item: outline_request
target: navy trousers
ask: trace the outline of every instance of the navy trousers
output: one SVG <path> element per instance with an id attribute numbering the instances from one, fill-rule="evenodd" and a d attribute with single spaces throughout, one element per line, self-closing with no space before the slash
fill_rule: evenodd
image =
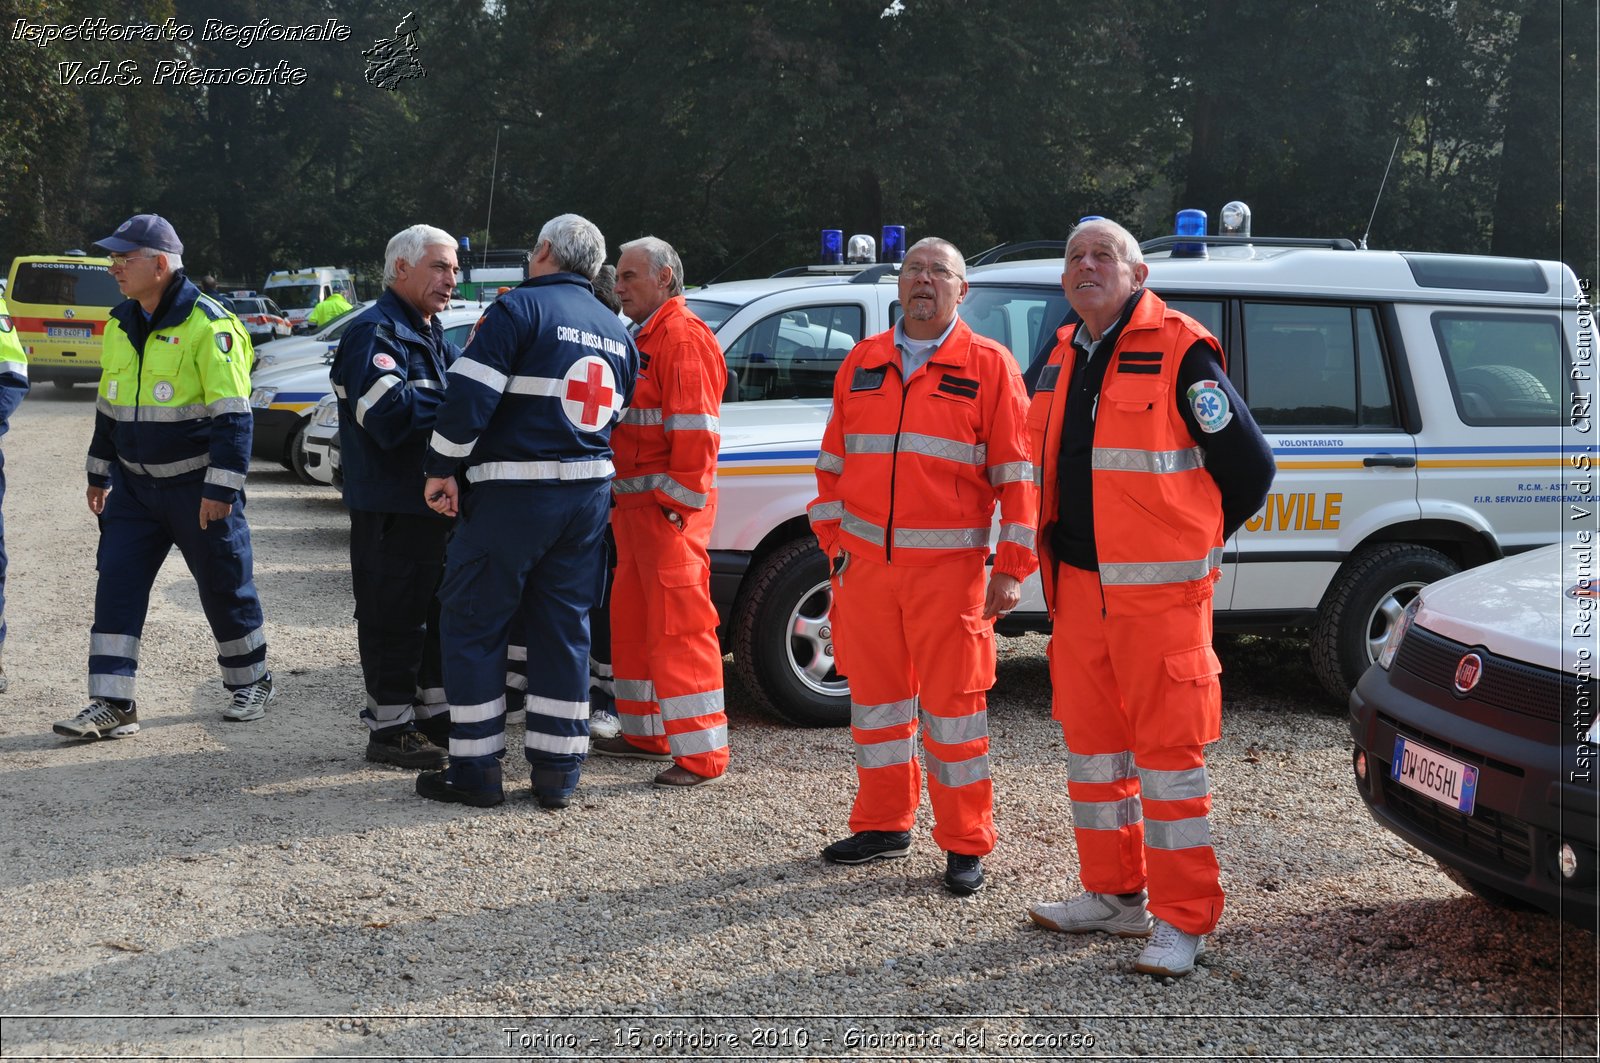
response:
<path id="1" fill-rule="evenodd" d="M 141 635 L 155 578 L 172 548 L 176 545 L 197 585 L 201 605 L 214 637 L 224 685 L 231 690 L 246 686 L 267 676 L 266 647 L 262 611 L 254 582 L 251 544 L 242 491 L 228 516 L 202 530 L 197 522 L 204 484 L 199 480 L 164 485 L 125 473 L 119 465 L 112 465 L 112 488 L 99 518 L 98 575 L 89 656 L 89 696 L 133 701 Z"/>
<path id="2" fill-rule="evenodd" d="M 444 684 L 452 718 L 447 781 L 458 788 L 481 791 L 500 790 L 505 738 L 507 648 L 513 643 L 536 649 L 536 666 L 528 669 L 525 709 L 524 749 L 536 794 L 565 797 L 577 787 L 588 744 L 590 612 L 595 603 L 605 562 L 603 540 L 610 500 L 609 482 L 477 485 L 464 493 L 460 517 L 447 549 L 446 569 L 439 593 Z"/>
<path id="3" fill-rule="evenodd" d="M 352 510 L 350 551 L 359 654 L 367 700 L 360 717 L 375 734 L 391 733 L 446 711 L 441 675 L 437 589 L 443 572 L 445 547 L 453 522 L 433 514 L 388 513 Z"/>

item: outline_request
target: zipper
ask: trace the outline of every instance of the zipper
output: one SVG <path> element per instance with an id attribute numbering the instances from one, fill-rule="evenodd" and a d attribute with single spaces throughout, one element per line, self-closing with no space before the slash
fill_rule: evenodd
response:
<path id="1" fill-rule="evenodd" d="M 885 529 L 885 563 L 892 563 L 892 544 L 894 528 L 894 517 L 896 494 L 896 484 L 898 469 L 899 441 L 903 425 L 907 386 L 905 380 L 902 376 L 899 396 L 900 406 L 898 415 L 891 462 L 891 478 L 889 508 Z M 900 366 L 894 365 L 897 376 L 901 373 Z"/>

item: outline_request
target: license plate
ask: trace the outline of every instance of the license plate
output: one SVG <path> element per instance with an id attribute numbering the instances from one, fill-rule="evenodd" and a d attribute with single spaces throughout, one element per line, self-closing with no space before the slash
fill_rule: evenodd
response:
<path id="1" fill-rule="evenodd" d="M 51 338 L 68 339 L 91 339 L 93 335 L 92 328 L 82 327 L 46 326 L 46 335 Z"/>
<path id="2" fill-rule="evenodd" d="M 1397 736 L 1391 770 L 1391 778 L 1402 785 L 1464 815 L 1471 815 L 1474 810 L 1478 772 L 1476 767 L 1446 756 L 1419 743 Z"/>

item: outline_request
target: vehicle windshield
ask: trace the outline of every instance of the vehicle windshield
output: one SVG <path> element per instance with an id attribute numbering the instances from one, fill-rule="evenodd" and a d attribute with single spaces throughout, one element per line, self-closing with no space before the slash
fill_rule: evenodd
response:
<path id="1" fill-rule="evenodd" d="M 14 284 L 7 297 L 10 302 L 32 304 L 111 307 L 125 301 L 106 266 L 96 264 L 71 262 L 18 263 Z"/>
<path id="2" fill-rule="evenodd" d="M 687 298 L 686 303 L 688 308 L 698 316 L 714 331 L 738 309 L 737 305 L 724 303 L 703 299 Z"/>
<path id="3" fill-rule="evenodd" d="M 281 306 L 297 309 L 304 308 L 314 308 L 319 301 L 321 287 L 316 284 L 301 284 L 299 285 L 275 285 L 271 287 L 272 297 Z"/>

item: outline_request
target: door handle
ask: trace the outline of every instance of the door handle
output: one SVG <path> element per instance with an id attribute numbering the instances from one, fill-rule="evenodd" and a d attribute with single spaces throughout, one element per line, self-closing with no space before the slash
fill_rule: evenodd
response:
<path id="1" fill-rule="evenodd" d="M 1411 456 L 1399 456 L 1387 454 L 1367 456 L 1363 460 L 1364 467 L 1381 467 L 1416 468 L 1416 459 Z"/>

